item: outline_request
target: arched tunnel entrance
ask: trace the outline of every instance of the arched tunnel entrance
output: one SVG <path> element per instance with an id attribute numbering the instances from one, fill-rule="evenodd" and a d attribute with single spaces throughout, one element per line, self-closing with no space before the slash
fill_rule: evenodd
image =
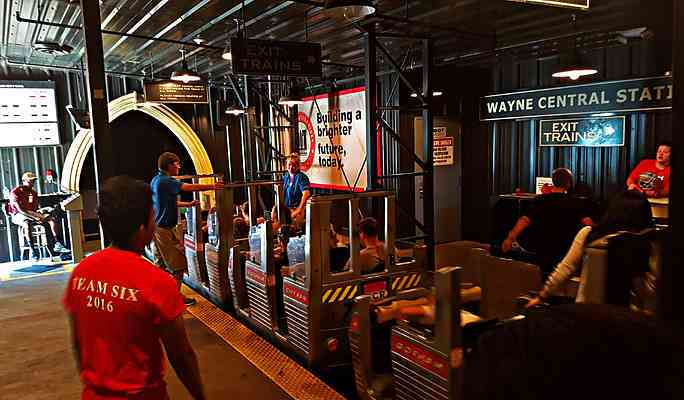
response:
<path id="1" fill-rule="evenodd" d="M 213 170 L 206 150 L 190 126 L 176 112 L 161 104 L 140 102 L 136 94 L 132 93 L 114 100 L 109 105 L 110 128 L 115 139 L 112 152 L 115 156 L 114 174 L 119 175 L 126 175 L 149 182 L 157 172 L 157 158 L 163 151 L 171 151 L 181 158 L 181 174 L 212 174 Z M 96 212 L 97 201 L 92 147 L 93 141 L 90 130 L 82 130 L 75 138 L 66 156 L 61 183 L 63 190 L 79 192 L 84 200 L 84 232 L 87 240 L 96 238 L 99 234 Z"/>

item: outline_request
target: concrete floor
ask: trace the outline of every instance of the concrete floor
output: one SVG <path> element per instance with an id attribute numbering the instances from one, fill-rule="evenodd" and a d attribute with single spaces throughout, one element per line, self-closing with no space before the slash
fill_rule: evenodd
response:
<path id="1" fill-rule="evenodd" d="M 81 388 L 70 348 L 67 322 L 60 303 L 63 289 L 69 274 L 61 274 L 34 278 L 0 282 L 0 397 L 5 400 L 79 399 Z M 201 371 L 208 399 L 228 398 L 255 398 L 267 400 L 289 399 L 289 396 L 199 321 L 186 312 L 186 327 L 199 359 Z M 189 395 L 170 367 L 166 375 L 171 399 L 188 399 Z"/>

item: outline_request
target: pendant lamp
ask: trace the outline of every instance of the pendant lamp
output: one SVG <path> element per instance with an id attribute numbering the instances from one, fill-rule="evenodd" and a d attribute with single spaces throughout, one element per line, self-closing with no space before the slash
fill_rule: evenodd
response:
<path id="1" fill-rule="evenodd" d="M 343 19 L 349 21 L 356 21 L 376 12 L 376 8 L 371 0 L 326 0 L 324 4 L 324 14 L 328 17 L 334 19 Z"/>
<path id="2" fill-rule="evenodd" d="M 568 61 L 562 64 L 551 76 L 555 78 L 568 78 L 574 81 L 582 77 L 597 74 L 598 70 L 591 66 L 581 63 L 579 55 L 576 49 L 574 49 Z"/>
<path id="3" fill-rule="evenodd" d="M 562 62 L 560 66 L 551 76 L 555 78 L 568 78 L 574 81 L 582 77 L 597 74 L 598 70 L 592 66 L 586 65 L 582 63 L 575 41 L 576 39 L 572 37 L 571 42 L 572 49 L 566 62 Z M 572 20 L 573 30 L 577 33 L 577 17 L 573 13 Z"/>
<path id="4" fill-rule="evenodd" d="M 173 72 L 170 79 L 174 81 L 179 81 L 185 83 L 201 81 L 201 77 L 193 71 L 189 69 L 185 57 L 185 50 L 181 49 L 182 57 L 182 68 Z"/>
<path id="5" fill-rule="evenodd" d="M 302 90 L 296 86 L 294 86 L 289 89 L 289 93 L 279 99 L 278 104 L 281 105 L 291 107 L 303 104 L 304 102 L 301 94 Z"/>
<path id="6" fill-rule="evenodd" d="M 245 114 L 246 110 L 243 108 L 235 105 L 231 105 L 226 108 L 225 113 L 226 114 L 237 116 L 240 115 Z"/>

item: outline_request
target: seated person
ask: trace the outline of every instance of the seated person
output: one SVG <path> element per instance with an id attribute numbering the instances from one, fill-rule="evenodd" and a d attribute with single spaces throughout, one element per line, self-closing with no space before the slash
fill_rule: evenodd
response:
<path id="1" fill-rule="evenodd" d="M 376 219 L 372 217 L 366 217 L 359 222 L 359 238 L 364 248 L 360 252 L 360 258 L 359 262 L 361 267 L 361 274 L 368 274 L 381 271 L 384 267 L 385 255 L 384 243 L 378 239 L 378 223 Z M 351 269 L 351 257 L 345 266 L 345 269 Z"/>
<path id="2" fill-rule="evenodd" d="M 584 226 L 592 226 L 593 222 L 585 208 L 585 203 L 571 196 L 567 192 L 573 185 L 573 175 L 567 168 L 558 168 L 552 173 L 553 186 L 550 193 L 537 196 L 531 209 L 519 218 L 514 227 L 503 242 L 501 246 L 503 253 L 507 253 L 513 248 L 513 244 L 523 232 L 529 227 L 531 236 L 528 249 L 537 254 L 534 261 L 540 268 L 544 274 L 549 274 L 563 257 L 565 251 L 571 244 L 576 233 Z"/>
<path id="3" fill-rule="evenodd" d="M 643 192 L 646 197 L 655 198 L 668 197 L 670 184 L 670 160 L 671 146 L 669 142 L 662 142 L 658 147 L 655 161 L 651 159 L 642 160 L 629 175 L 626 184 L 628 190 L 637 190 Z"/>
<path id="4" fill-rule="evenodd" d="M 383 323 L 392 320 L 400 319 L 415 322 L 424 325 L 434 325 L 435 319 L 436 300 L 433 294 L 413 300 L 401 300 L 395 301 L 388 305 L 378 307 L 376 311 L 376 315 L 378 323 Z M 461 302 L 466 303 L 479 300 L 481 296 L 481 289 L 478 287 L 472 287 L 468 289 L 461 289 Z M 477 316 L 465 310 L 461 310 L 461 325 L 480 320 Z"/>
<path id="5" fill-rule="evenodd" d="M 249 202 L 247 201 L 240 205 L 241 218 L 249 225 L 250 223 L 250 209 Z M 263 223 L 266 220 L 262 217 L 257 217 L 256 219 L 256 223 L 259 224 Z"/>
<path id="6" fill-rule="evenodd" d="M 281 276 L 289 276 L 293 278 L 303 280 L 306 276 L 305 249 L 305 242 L 306 238 L 294 225 L 283 225 L 280 229 L 277 236 L 279 246 L 284 246 L 282 251 L 287 259 L 287 264 L 281 268 Z"/>
<path id="7" fill-rule="evenodd" d="M 349 257 L 349 248 L 342 243 L 338 242 L 338 235 L 334 228 L 334 226 L 330 223 L 330 235 L 329 239 L 330 255 L 330 269 L 332 273 L 338 273 L 344 271 L 345 266 Z"/>
<path id="8" fill-rule="evenodd" d="M 551 297 L 576 274 L 583 268 L 587 268 L 592 261 L 590 257 L 586 255 L 586 249 L 590 247 L 606 247 L 609 239 L 622 232 L 632 232 L 636 233 L 652 226 L 652 218 L 650 206 L 643 194 L 635 190 L 631 190 L 617 195 L 613 197 L 605 214 L 596 227 L 587 226 L 580 230 L 577 234 L 565 257 L 558 263 L 554 271 L 546 280 L 544 286 L 537 297 L 529 301 L 525 307 L 529 308 L 535 306 Z M 584 288 L 580 286 L 576 301 L 584 303 Z M 655 302 L 645 300 L 642 302 L 651 304 Z"/>
<path id="9" fill-rule="evenodd" d="M 250 228 L 248 221 L 247 221 L 241 217 L 235 217 L 233 220 L 233 235 L 234 239 L 244 239 L 248 237 Z"/>
<path id="10" fill-rule="evenodd" d="M 44 226 L 48 247 L 52 253 L 65 253 L 70 252 L 57 239 L 57 223 L 51 215 L 45 214 L 38 212 L 38 195 L 34 188 L 34 184 L 37 177 L 31 172 L 25 172 L 22 176 L 22 184 L 14 188 L 11 192 L 7 211 L 11 217 L 13 223 L 23 227 L 28 238 L 26 238 L 31 246 L 33 259 L 39 259 L 37 245 L 31 232 L 33 225 L 40 225 Z"/>

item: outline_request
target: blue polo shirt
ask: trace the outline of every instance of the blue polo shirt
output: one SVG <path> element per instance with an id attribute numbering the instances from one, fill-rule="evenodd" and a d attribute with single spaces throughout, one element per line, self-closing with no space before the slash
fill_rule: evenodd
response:
<path id="1" fill-rule="evenodd" d="M 310 190 L 310 182 L 308 176 L 301 172 L 299 172 L 291 178 L 290 174 L 286 173 L 283 178 L 283 186 L 285 202 L 285 206 L 291 209 L 298 207 L 301 201 L 303 195 L 303 191 Z"/>
<path id="2" fill-rule="evenodd" d="M 150 185 L 151 187 L 156 226 L 166 228 L 174 228 L 178 222 L 177 197 L 181 191 L 182 182 L 174 178 L 159 170 L 157 175 L 153 178 Z"/>

